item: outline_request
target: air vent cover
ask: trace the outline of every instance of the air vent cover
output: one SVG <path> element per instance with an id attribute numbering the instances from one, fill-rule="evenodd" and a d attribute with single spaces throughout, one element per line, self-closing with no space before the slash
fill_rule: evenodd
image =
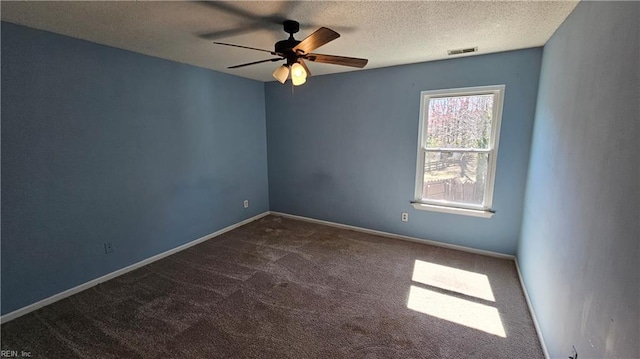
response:
<path id="1" fill-rule="evenodd" d="M 469 53 L 476 52 L 478 51 L 478 47 L 474 47 L 472 48 L 467 48 L 461 49 L 449 50 L 447 51 L 448 55 L 455 55 Z"/>

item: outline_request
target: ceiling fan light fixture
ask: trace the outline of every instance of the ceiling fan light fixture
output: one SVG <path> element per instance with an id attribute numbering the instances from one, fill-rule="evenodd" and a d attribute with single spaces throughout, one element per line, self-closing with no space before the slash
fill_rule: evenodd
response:
<path id="1" fill-rule="evenodd" d="M 299 78 L 292 78 L 292 84 L 295 86 L 299 86 L 305 83 L 306 81 L 306 77 L 303 77 Z"/>
<path id="2" fill-rule="evenodd" d="M 281 83 L 284 84 L 287 79 L 289 75 L 289 68 L 285 65 L 280 65 L 273 73 L 273 77 Z"/>
<path id="3" fill-rule="evenodd" d="M 300 64 L 296 62 L 291 67 L 291 79 L 294 86 L 298 86 L 303 84 L 306 82 L 307 74 L 303 66 Z"/>
<path id="4" fill-rule="evenodd" d="M 294 86 L 302 85 L 311 74 L 304 60 L 321 63 L 362 68 L 368 63 L 367 59 L 312 53 L 313 50 L 330 42 L 340 37 L 340 34 L 326 27 L 321 27 L 301 41 L 295 39 L 293 34 L 299 32 L 299 23 L 292 20 L 287 20 L 283 22 L 284 31 L 289 34 L 289 38 L 275 43 L 274 50 L 268 50 L 229 43 L 213 42 L 215 44 L 257 51 L 265 52 L 277 57 L 245 63 L 227 67 L 230 69 L 234 69 L 257 64 L 286 60 L 286 64 L 276 68 L 272 75 L 278 81 L 283 85 L 290 76 Z"/>

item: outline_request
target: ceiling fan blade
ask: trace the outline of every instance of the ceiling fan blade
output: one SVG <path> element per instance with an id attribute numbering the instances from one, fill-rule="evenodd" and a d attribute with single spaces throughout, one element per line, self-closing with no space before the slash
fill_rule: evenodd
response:
<path id="1" fill-rule="evenodd" d="M 215 1 L 198 1 L 197 3 L 239 18 L 243 18 L 255 22 L 259 22 L 265 24 L 271 24 L 280 27 L 286 18 L 285 14 L 288 14 L 293 12 L 295 8 L 299 6 L 299 3 L 286 1 L 282 3 L 278 12 L 267 16 L 263 16 L 258 13 L 251 12 L 245 9 L 247 6 L 241 3 L 239 4 L 236 3 L 232 5 L 233 2 Z"/>
<path id="2" fill-rule="evenodd" d="M 321 54 L 311 53 L 303 56 L 302 58 L 315 62 L 346 66 L 362 68 L 368 63 L 367 59 L 347 57 Z"/>
<path id="3" fill-rule="evenodd" d="M 278 61 L 283 59 L 281 58 L 271 58 L 273 59 L 268 59 L 256 61 L 248 63 L 237 65 L 231 66 L 227 68 L 229 69 L 233 69 L 248 66 L 261 63 L 268 62 L 273 62 Z"/>
<path id="4" fill-rule="evenodd" d="M 302 58 L 299 58 L 299 62 L 302 66 L 306 72 L 307 74 L 307 76 L 311 76 L 311 73 L 306 64 Z"/>
<path id="5" fill-rule="evenodd" d="M 267 52 L 273 55 L 276 55 L 281 56 L 281 54 L 273 51 L 256 48 L 239 45 L 232 44 L 219 42 L 212 42 L 215 44 L 229 46 L 247 49 L 265 52 Z"/>
<path id="6" fill-rule="evenodd" d="M 227 29 L 223 30 L 196 34 L 199 38 L 210 40 L 220 39 L 233 36 L 241 35 L 257 31 L 265 28 L 259 24 L 249 24 L 238 28 L 231 29 Z"/>
<path id="7" fill-rule="evenodd" d="M 293 48 L 293 52 L 306 54 L 327 43 L 340 37 L 338 33 L 332 30 L 325 27 L 321 27 L 303 40 L 296 46 Z"/>

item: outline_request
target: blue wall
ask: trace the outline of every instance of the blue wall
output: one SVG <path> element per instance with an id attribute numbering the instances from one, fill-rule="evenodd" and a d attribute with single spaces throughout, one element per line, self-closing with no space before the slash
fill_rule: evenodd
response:
<path id="1" fill-rule="evenodd" d="M 271 210 L 487 250 L 511 254 L 515 253 L 520 232 L 522 206 L 542 51 L 538 48 L 511 52 L 309 78 L 306 85 L 294 89 L 274 82 L 266 84 L 266 104 L 268 145 L 270 206 Z M 415 172 L 421 91 L 496 84 L 506 84 L 505 98 L 495 186 L 494 207 L 496 215 L 490 219 L 414 210 L 410 203 L 414 196 Z M 409 223 L 400 222 L 401 212 L 410 212 Z"/>
<path id="2" fill-rule="evenodd" d="M 546 343 L 552 358 L 566 358 L 575 344 L 580 358 L 640 358 L 639 262 L 640 176 L 638 145 L 640 136 L 640 2 L 580 2 L 574 11 L 557 31 L 544 48 L 521 240 L 518 250 L 518 258 L 526 285 Z"/>
<path id="3" fill-rule="evenodd" d="M 100 276 L 198 238 L 268 210 L 264 85 L 257 82 L 2 22 L 2 140 L 2 259 L 2 314 L 7 313 Z M 114 253 L 105 255 L 104 242 L 113 242 Z M 249 198 L 251 206 L 245 210 L 241 204 Z"/>

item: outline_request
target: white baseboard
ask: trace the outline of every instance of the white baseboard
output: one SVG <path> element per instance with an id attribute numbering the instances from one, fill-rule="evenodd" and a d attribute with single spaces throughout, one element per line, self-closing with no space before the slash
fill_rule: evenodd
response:
<path id="1" fill-rule="evenodd" d="M 542 347 L 543 352 L 545 359 L 549 359 L 550 357 L 548 350 L 545 343 L 543 335 L 536 316 L 526 287 L 520 269 L 517 258 L 516 257 L 515 263 L 518 275 L 521 285 L 526 301 L 527 305 L 533 321 L 535 329 Z"/>
<path id="2" fill-rule="evenodd" d="M 420 243 L 451 249 L 478 254 L 512 260 L 515 260 L 515 256 L 491 251 L 477 249 L 464 246 L 451 244 L 425 239 L 396 234 L 343 224 L 321 220 L 300 216 L 279 212 L 270 211 L 270 214 L 309 222 L 321 224 L 334 227 L 352 230 L 365 233 L 393 238 L 408 241 Z"/>
<path id="3" fill-rule="evenodd" d="M 5 323 L 43 307 L 85 290 L 106 281 L 119 276 L 168 256 L 200 243 L 232 230 L 266 216 L 270 213 L 267 211 L 260 214 L 237 223 L 172 249 L 148 258 L 100 277 L 54 295 L 1 316 L 0 323 Z"/>

